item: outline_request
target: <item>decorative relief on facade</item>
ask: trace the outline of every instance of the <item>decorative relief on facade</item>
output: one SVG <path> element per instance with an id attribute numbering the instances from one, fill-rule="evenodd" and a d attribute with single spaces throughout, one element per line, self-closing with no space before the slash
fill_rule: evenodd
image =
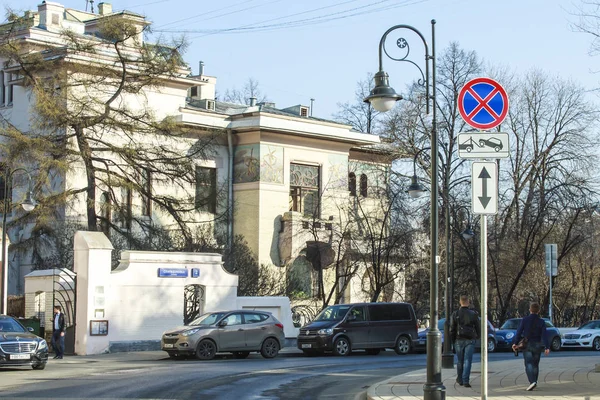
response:
<path id="1" fill-rule="evenodd" d="M 234 183 L 243 183 L 260 181 L 260 161 L 259 144 L 252 144 L 250 145 L 244 145 L 236 146 L 234 160 Z"/>
<path id="2" fill-rule="evenodd" d="M 260 181 L 265 182 L 283 184 L 284 182 L 284 160 L 283 147 L 263 144 L 260 148 L 261 163 L 260 164 Z"/>

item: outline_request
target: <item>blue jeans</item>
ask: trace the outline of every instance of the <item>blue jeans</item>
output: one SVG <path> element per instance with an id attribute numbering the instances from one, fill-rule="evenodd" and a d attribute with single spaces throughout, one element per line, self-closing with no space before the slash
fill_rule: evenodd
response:
<path id="1" fill-rule="evenodd" d="M 530 384 L 538 381 L 539 369 L 539 365 L 541 354 L 544 350 L 543 344 L 539 342 L 529 342 L 526 350 L 523 351 L 524 360 L 526 373 Z"/>
<path id="2" fill-rule="evenodd" d="M 455 346 L 456 354 L 458 359 L 457 364 L 457 380 L 463 384 L 469 383 L 469 379 L 471 370 L 472 360 L 475 348 L 475 339 L 460 339 L 460 338 L 456 340 Z"/>
<path id="3" fill-rule="evenodd" d="M 52 335 L 52 339 L 51 343 L 54 350 L 56 354 L 56 356 L 62 357 L 64 354 L 64 336 L 61 336 L 61 332 L 59 331 L 54 331 Z"/>

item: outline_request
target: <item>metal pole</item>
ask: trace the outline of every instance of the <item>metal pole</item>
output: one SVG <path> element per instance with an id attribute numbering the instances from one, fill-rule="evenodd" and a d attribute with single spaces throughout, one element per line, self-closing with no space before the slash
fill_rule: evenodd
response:
<path id="1" fill-rule="evenodd" d="M 548 315 L 551 322 L 553 321 L 552 318 L 552 282 L 552 268 L 551 268 L 549 276 L 549 304 L 548 311 L 549 309 Z"/>
<path id="2" fill-rule="evenodd" d="M 431 57 L 426 56 L 426 67 L 431 60 L 432 68 L 432 80 L 425 83 L 427 87 L 432 86 L 432 93 L 433 115 L 431 138 L 431 206 L 430 227 L 431 233 L 430 237 L 431 251 L 430 296 L 430 328 L 427 334 L 427 381 L 424 387 L 424 400 L 445 400 L 445 388 L 442 382 L 441 365 L 441 333 L 438 328 L 438 319 L 439 309 L 438 298 L 439 280 L 438 267 L 439 263 L 438 248 L 438 144 L 436 114 L 437 105 L 436 100 L 436 74 L 435 51 L 435 20 L 431 20 L 432 38 L 432 50 Z"/>
<path id="3" fill-rule="evenodd" d="M 481 255 L 481 259 L 480 263 L 481 269 L 481 336 L 480 340 L 481 348 L 481 400 L 487 400 L 488 388 L 488 384 L 487 380 L 488 370 L 487 325 L 487 241 L 487 219 L 486 215 L 481 215 L 481 222 L 480 227 L 481 235 L 480 239 Z"/>
<path id="4" fill-rule="evenodd" d="M 7 167 L 4 171 L 4 191 L 2 225 L 2 235 L 1 246 L 2 255 L 1 272 L 2 276 L 1 285 L 2 291 L 0 313 L 6 315 L 7 315 L 7 306 L 8 298 L 7 300 L 8 281 L 7 260 L 6 237 L 6 219 L 8 211 L 8 182 L 10 179 L 10 172 Z"/>
<path id="5" fill-rule="evenodd" d="M 451 295 L 453 282 L 451 278 L 450 269 L 450 246 L 450 205 L 448 193 L 448 179 L 446 175 L 444 178 L 444 193 L 443 198 L 445 202 L 445 212 L 446 216 L 445 221 L 446 249 L 446 274 L 445 297 L 445 312 L 444 337 L 442 361 L 442 368 L 451 369 L 454 367 L 454 355 L 452 352 L 452 345 L 450 337 L 450 325 L 451 305 L 452 299 Z"/>

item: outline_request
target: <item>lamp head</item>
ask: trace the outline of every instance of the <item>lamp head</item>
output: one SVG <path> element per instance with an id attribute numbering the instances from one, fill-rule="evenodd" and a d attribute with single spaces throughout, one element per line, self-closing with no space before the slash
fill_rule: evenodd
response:
<path id="1" fill-rule="evenodd" d="M 475 235 L 475 233 L 472 229 L 470 225 L 467 226 L 467 227 L 461 234 L 464 239 L 468 240 L 472 239 Z"/>
<path id="2" fill-rule="evenodd" d="M 411 179 L 411 183 L 407 190 L 408 194 L 409 193 L 410 197 L 415 198 L 421 197 L 425 192 L 425 190 L 424 186 L 419 183 L 418 178 L 415 174 Z"/>
<path id="3" fill-rule="evenodd" d="M 389 75 L 381 69 L 374 75 L 375 86 L 371 91 L 368 97 L 364 99 L 364 103 L 370 103 L 378 112 L 385 112 L 391 110 L 395 104 L 395 102 L 401 100 L 402 96 L 396 93 L 394 89 L 389 86 Z"/>
<path id="4" fill-rule="evenodd" d="M 24 210 L 28 212 L 32 211 L 35 208 L 36 204 L 33 198 L 32 192 L 30 190 L 27 194 L 26 198 L 21 205 Z"/>

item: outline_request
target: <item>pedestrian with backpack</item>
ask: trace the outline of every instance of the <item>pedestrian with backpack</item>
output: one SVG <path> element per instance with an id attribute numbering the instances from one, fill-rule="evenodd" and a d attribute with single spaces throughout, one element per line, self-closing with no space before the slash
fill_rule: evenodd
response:
<path id="1" fill-rule="evenodd" d="M 546 330 L 545 321 L 539 317 L 540 305 L 536 302 L 530 303 L 530 314 L 521 320 L 521 322 L 513 339 L 512 348 L 517 356 L 520 349 L 523 353 L 526 373 L 530 384 L 525 390 L 532 391 L 537 385 L 539 370 L 539 364 L 542 352 L 548 355 L 550 350 Z"/>
<path id="2" fill-rule="evenodd" d="M 468 295 L 460 295 L 460 308 L 452 314 L 450 328 L 450 337 L 454 346 L 454 350 L 457 356 L 457 377 L 456 382 L 460 385 L 466 387 L 471 387 L 470 382 L 470 374 L 476 339 L 480 337 L 480 330 L 478 314 L 469 308 L 470 302 Z"/>

